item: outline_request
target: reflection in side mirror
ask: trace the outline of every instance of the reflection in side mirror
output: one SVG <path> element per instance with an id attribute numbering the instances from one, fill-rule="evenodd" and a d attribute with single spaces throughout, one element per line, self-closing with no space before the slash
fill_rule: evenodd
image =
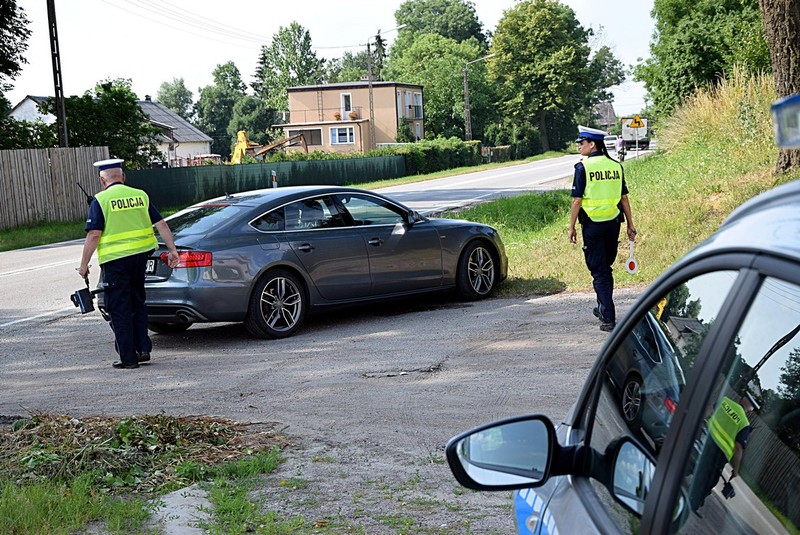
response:
<path id="1" fill-rule="evenodd" d="M 652 482 L 655 466 L 653 462 L 636 443 L 624 439 L 618 449 L 614 460 L 612 486 L 614 496 L 624 505 L 639 516 L 643 514 L 645 502 Z"/>
<path id="2" fill-rule="evenodd" d="M 794 94 L 775 101 L 771 107 L 771 112 L 777 145 L 783 148 L 796 148 L 800 147 L 800 94 Z"/>
<path id="3" fill-rule="evenodd" d="M 446 453 L 451 469 L 457 480 L 466 487 L 478 490 L 503 490 L 534 487 L 544 483 L 549 475 L 555 441 L 555 431 L 550 420 L 542 416 L 527 416 L 509 419 L 479 427 L 452 439 L 447 444 Z"/>

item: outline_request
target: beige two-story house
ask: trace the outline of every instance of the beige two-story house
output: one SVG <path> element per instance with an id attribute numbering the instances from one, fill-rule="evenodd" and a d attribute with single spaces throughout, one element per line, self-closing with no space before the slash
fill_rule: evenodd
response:
<path id="1" fill-rule="evenodd" d="M 407 122 L 414 137 L 421 140 L 424 136 L 423 87 L 419 85 L 385 81 L 373 81 L 372 86 L 372 121 L 370 115 L 370 84 L 366 81 L 292 87 L 288 89 L 289 123 L 279 125 L 284 131 L 287 138 L 302 133 L 309 151 L 319 150 L 329 152 L 366 152 L 379 145 L 396 143 L 396 135 L 401 121 Z M 289 150 L 303 150 L 295 145 Z"/>

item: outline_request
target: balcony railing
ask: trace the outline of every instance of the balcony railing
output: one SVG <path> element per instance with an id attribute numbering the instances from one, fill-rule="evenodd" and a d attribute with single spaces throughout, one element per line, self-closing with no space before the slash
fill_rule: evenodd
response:
<path id="1" fill-rule="evenodd" d="M 342 112 L 341 108 L 306 109 L 307 110 L 291 110 L 289 114 L 289 123 L 303 123 L 327 121 L 345 121 L 363 119 L 369 118 L 362 112 L 362 107 L 357 106 L 352 108 L 349 112 Z"/>

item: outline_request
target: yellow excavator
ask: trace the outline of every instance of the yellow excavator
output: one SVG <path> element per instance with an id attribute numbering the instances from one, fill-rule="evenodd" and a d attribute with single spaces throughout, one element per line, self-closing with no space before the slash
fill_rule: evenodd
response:
<path id="1" fill-rule="evenodd" d="M 308 150 L 303 134 L 299 133 L 288 137 L 268 145 L 262 145 L 248 141 L 246 131 L 237 131 L 237 142 L 231 157 L 231 164 L 240 164 L 245 156 L 249 153 L 255 157 L 260 156 L 285 145 L 298 141 L 307 154 Z"/>

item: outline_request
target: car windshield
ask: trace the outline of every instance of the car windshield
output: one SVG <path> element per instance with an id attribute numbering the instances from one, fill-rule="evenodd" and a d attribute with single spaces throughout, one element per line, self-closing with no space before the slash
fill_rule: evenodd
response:
<path id="1" fill-rule="evenodd" d="M 167 219 L 171 230 L 175 235 L 202 235 L 217 227 L 236 215 L 243 209 L 243 207 L 224 203 L 214 203 L 191 207 L 175 214 Z"/>

